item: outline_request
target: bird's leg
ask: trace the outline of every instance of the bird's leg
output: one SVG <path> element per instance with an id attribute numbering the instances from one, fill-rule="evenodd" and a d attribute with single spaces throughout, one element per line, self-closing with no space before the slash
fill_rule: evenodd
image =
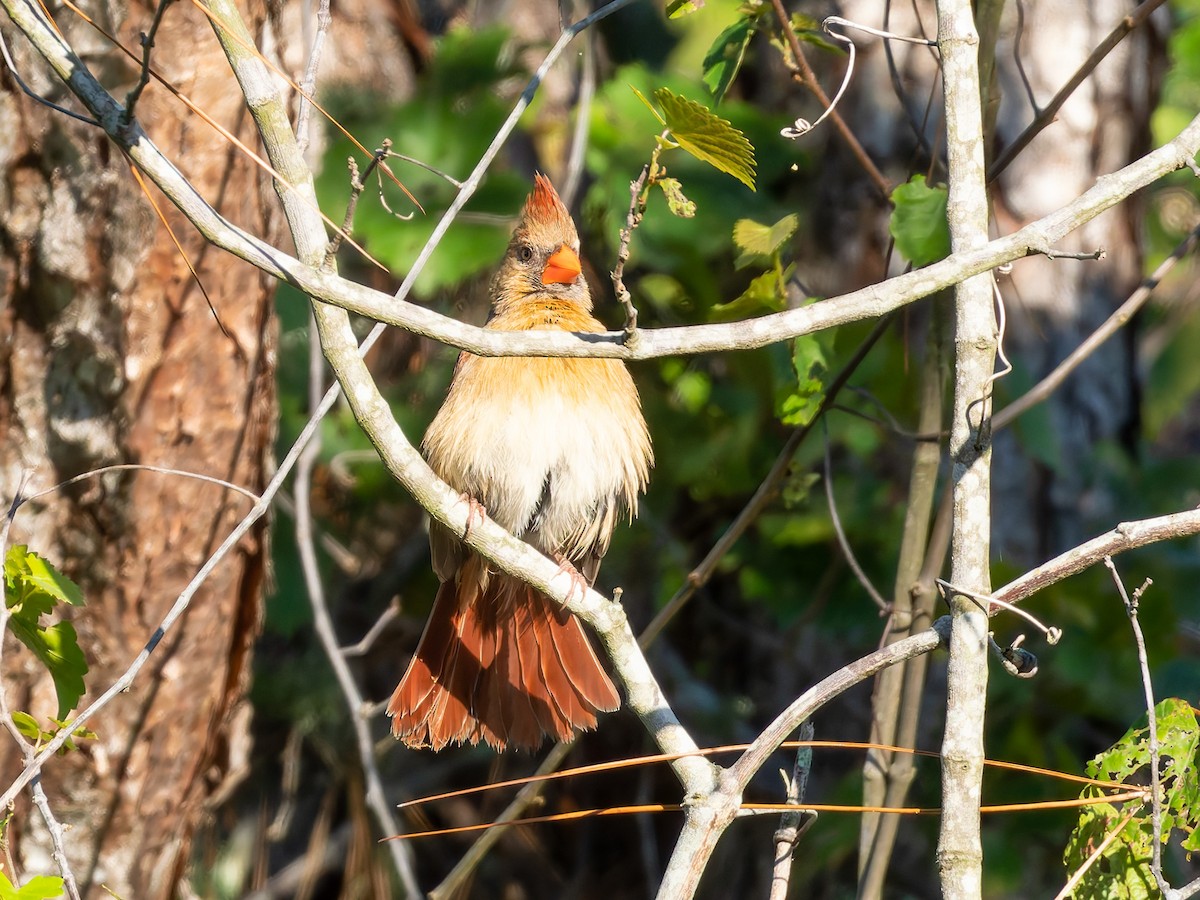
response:
<path id="1" fill-rule="evenodd" d="M 555 553 L 554 557 L 560 563 L 556 575 L 567 573 L 571 578 L 571 587 L 567 595 L 567 603 L 578 592 L 580 600 L 584 598 L 590 585 L 587 580 L 564 555 Z"/>
<path id="2" fill-rule="evenodd" d="M 473 523 L 477 521 L 480 525 L 487 520 L 487 512 L 486 507 L 472 496 L 464 492 L 460 495 L 460 499 L 465 501 L 470 505 L 466 522 L 462 538 L 465 542 L 469 536 Z"/>

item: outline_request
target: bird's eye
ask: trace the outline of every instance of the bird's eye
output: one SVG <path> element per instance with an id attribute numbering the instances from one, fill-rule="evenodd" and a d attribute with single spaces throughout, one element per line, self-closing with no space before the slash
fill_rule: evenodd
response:
<path id="1" fill-rule="evenodd" d="M 533 259 L 534 253 L 533 249 L 527 245 L 520 245 L 517 249 L 516 254 L 517 258 L 520 262 L 527 263 Z"/>

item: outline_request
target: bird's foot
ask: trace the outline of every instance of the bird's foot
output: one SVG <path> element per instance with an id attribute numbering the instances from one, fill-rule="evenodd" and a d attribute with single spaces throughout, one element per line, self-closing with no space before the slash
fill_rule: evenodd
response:
<path id="1" fill-rule="evenodd" d="M 556 556 L 560 565 L 555 575 L 566 574 L 571 577 L 571 587 L 567 595 L 567 603 L 578 593 L 580 601 L 584 598 L 590 585 L 587 580 L 567 558 Z"/>
<path id="2" fill-rule="evenodd" d="M 466 493 L 461 493 L 460 499 L 466 501 L 469 506 L 468 514 L 462 537 L 465 542 L 468 538 L 473 524 L 477 522 L 481 524 L 487 520 L 487 511 L 485 506 L 473 497 Z"/>

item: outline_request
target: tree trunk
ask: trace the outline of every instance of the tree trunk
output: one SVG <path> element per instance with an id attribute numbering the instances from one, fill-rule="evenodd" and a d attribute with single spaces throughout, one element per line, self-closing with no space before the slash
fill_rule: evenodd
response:
<path id="1" fill-rule="evenodd" d="M 6 504 L 27 475 L 26 495 L 106 464 L 139 463 L 202 473 L 258 490 L 268 474 L 275 417 L 273 285 L 250 267 L 211 252 L 156 195 L 220 317 L 219 326 L 186 264 L 121 158 L 99 132 L 37 104 L 21 93 L 10 77 L 3 80 L 0 201 L 0 463 Z M 247 751 L 249 710 L 242 702 L 265 570 L 265 536 L 260 529 L 211 576 L 131 688 L 89 723 L 99 737 L 46 767 L 43 780 L 57 816 L 67 825 L 67 854 L 84 895 L 149 898 L 172 896 L 188 860 L 191 837 L 213 796 L 236 780 Z M 72 616 L 90 667 L 84 706 L 124 672 L 199 566 L 248 507 L 246 498 L 214 484 L 140 470 L 95 476 L 20 509 L 9 541 L 26 543 L 78 580 L 88 604 Z M 236 224 L 271 237 L 274 198 L 261 192 L 258 169 L 165 90 L 152 83 L 136 106 L 139 120 L 205 196 Z M 154 49 L 153 66 L 217 121 L 248 142 L 253 130 L 206 20 L 193 6 L 169 6 Z M 5 646 L 4 686 L 12 708 L 28 710 L 42 722 L 55 713 L 54 693 L 46 672 L 11 639 Z M 63 11 L 58 22 L 94 72 L 109 85 L 133 86 L 138 66 L 77 18 Z M 21 876 L 54 870 L 44 826 L 23 800 L 8 831 Z M 115 1 L 87 8 L 96 21 L 136 49 L 153 11 Z M 35 91 L 71 107 L 4 22 L 19 71 Z M 0 772 L 11 780 L 21 756 L 10 740 L 0 741 Z"/>

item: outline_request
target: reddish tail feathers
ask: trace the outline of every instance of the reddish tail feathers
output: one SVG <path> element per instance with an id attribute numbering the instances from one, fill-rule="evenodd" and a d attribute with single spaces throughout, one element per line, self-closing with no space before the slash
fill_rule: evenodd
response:
<path id="1" fill-rule="evenodd" d="M 506 747 L 537 748 L 545 735 L 562 742 L 596 725 L 598 711 L 613 711 L 620 705 L 618 696 L 575 617 L 524 583 L 503 575 L 492 575 L 481 594 L 466 565 L 455 580 L 442 584 L 418 648 L 388 707 L 394 734 L 410 747 L 439 750 L 451 743 L 486 743 L 500 752 Z"/>

